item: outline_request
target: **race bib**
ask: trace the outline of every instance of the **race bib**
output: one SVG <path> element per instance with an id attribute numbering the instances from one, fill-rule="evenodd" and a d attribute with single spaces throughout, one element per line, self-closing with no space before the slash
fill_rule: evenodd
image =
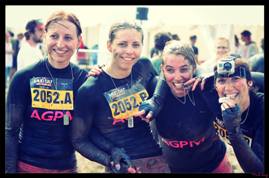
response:
<path id="1" fill-rule="evenodd" d="M 73 83 L 71 79 L 63 79 L 57 78 L 53 80 L 45 77 L 35 77 L 30 80 L 31 93 L 32 105 L 33 108 L 39 108 L 51 110 L 73 110 Z"/>
<path id="2" fill-rule="evenodd" d="M 227 129 L 222 126 L 223 124 L 222 125 L 214 121 L 213 120 L 213 124 L 215 128 L 216 129 L 218 134 L 222 139 L 225 142 L 230 145 L 232 144 L 230 142 L 229 139 L 227 132 Z M 247 136 L 243 134 L 243 138 L 246 140 L 247 144 L 251 147 L 252 142 L 252 138 Z"/>
<path id="3" fill-rule="evenodd" d="M 112 114 L 112 118 L 121 120 L 122 119 L 128 119 L 128 118 L 133 116 L 134 114 L 138 112 L 139 105 L 140 105 L 142 101 L 146 100 L 149 96 L 144 86 L 139 83 L 135 83 L 131 88 L 128 88 L 127 85 L 122 86 L 111 90 L 104 93 L 104 95 L 109 105 Z"/>

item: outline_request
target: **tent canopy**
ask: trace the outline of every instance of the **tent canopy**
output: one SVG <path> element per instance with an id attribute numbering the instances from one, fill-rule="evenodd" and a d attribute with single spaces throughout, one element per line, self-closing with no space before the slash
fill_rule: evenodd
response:
<path id="1" fill-rule="evenodd" d="M 40 18 L 45 22 L 49 15 L 54 11 L 63 10 L 71 12 L 77 15 L 80 20 L 83 27 L 96 25 L 101 23 L 106 24 L 126 20 L 135 20 L 137 7 L 148 7 L 148 15 L 147 26 L 152 27 L 161 24 L 170 26 L 183 25 L 210 25 L 221 24 L 256 25 L 264 25 L 264 6 L 212 6 L 184 6 L 180 5 L 174 6 L 89 6 L 81 6 L 77 5 L 73 6 L 15 6 L 6 6 L 6 26 L 15 30 L 13 31 L 23 32 L 27 22 L 32 19 L 38 19 Z"/>

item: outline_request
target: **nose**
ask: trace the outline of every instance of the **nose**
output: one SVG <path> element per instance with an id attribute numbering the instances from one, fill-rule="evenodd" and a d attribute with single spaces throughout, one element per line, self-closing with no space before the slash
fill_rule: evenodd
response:
<path id="1" fill-rule="evenodd" d="M 65 43 L 63 39 L 61 38 L 60 37 L 57 41 L 57 47 L 59 48 L 63 47 Z"/>
<path id="2" fill-rule="evenodd" d="M 133 47 L 129 45 L 128 47 L 127 45 L 126 52 L 126 53 L 130 54 L 134 52 L 134 48 Z"/>
<path id="3" fill-rule="evenodd" d="M 178 71 L 176 71 L 174 77 L 175 80 L 177 81 L 181 81 L 182 79 L 181 73 Z"/>
<path id="4" fill-rule="evenodd" d="M 225 83 L 224 87 L 225 89 L 225 91 L 229 91 L 233 90 L 233 82 L 232 84 L 231 80 L 227 80 Z"/>

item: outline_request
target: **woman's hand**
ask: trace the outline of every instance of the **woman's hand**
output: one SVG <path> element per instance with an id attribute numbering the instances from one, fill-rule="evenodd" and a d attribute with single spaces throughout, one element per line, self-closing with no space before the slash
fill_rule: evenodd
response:
<path id="1" fill-rule="evenodd" d="M 201 83 L 203 79 L 202 77 L 196 77 L 194 78 L 193 78 L 184 83 L 184 87 L 190 89 L 188 88 L 192 88 L 192 91 L 194 91 L 199 83 Z"/>
<path id="2" fill-rule="evenodd" d="M 89 71 L 87 76 L 89 77 L 92 76 L 94 77 L 100 75 L 102 72 L 102 68 L 106 65 L 100 65 L 102 66 L 98 65 L 94 65 L 96 66 L 91 66 L 90 71 Z"/>
<path id="3" fill-rule="evenodd" d="M 234 134 L 239 132 L 240 125 L 241 119 L 241 114 L 240 107 L 234 100 L 230 98 L 226 98 L 221 101 L 222 105 L 221 103 L 222 116 L 224 124 L 228 132 L 228 134 Z M 220 98 L 219 100 L 221 100 Z"/>

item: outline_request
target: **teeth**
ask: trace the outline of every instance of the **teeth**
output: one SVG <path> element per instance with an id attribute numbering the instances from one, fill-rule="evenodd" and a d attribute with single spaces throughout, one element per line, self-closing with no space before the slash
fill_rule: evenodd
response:
<path id="1" fill-rule="evenodd" d="M 236 98 L 237 94 L 236 92 L 236 94 L 231 94 L 225 96 L 232 99 Z"/>
<path id="2" fill-rule="evenodd" d="M 63 54 L 67 51 L 59 50 L 55 49 L 54 51 L 59 54 Z"/>
<path id="3" fill-rule="evenodd" d="M 123 60 L 128 61 L 132 61 L 134 59 L 130 57 L 122 57 Z"/>
<path id="4" fill-rule="evenodd" d="M 222 103 L 227 101 L 231 99 L 235 99 L 238 95 L 237 93 L 235 94 L 228 94 L 230 95 L 226 94 L 225 93 L 224 97 L 219 98 L 219 103 Z"/>
<path id="5" fill-rule="evenodd" d="M 182 88 L 183 87 L 183 83 L 174 83 L 175 87 L 178 88 Z"/>
<path id="6" fill-rule="evenodd" d="M 225 97 L 221 97 L 223 98 L 219 98 L 219 103 L 223 103 L 229 100 L 229 98 Z"/>

